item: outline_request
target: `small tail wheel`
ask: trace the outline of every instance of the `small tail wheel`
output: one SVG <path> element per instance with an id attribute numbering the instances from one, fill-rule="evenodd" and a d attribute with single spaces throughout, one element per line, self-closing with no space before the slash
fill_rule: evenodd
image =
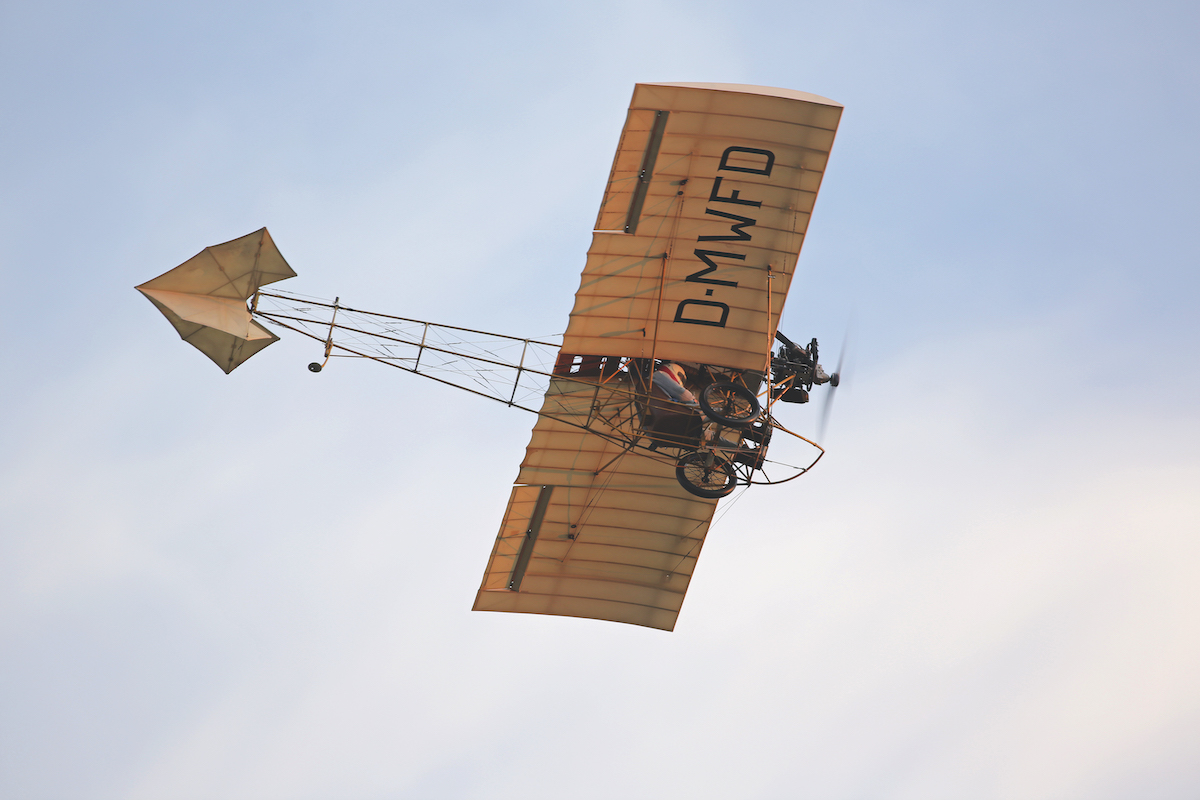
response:
<path id="1" fill-rule="evenodd" d="M 685 490 L 694 495 L 706 498 L 718 498 L 726 496 L 736 488 L 737 479 L 732 462 L 711 451 L 692 451 L 680 458 L 676 468 L 677 480 Z"/>
<path id="2" fill-rule="evenodd" d="M 747 388 L 738 384 L 727 382 L 716 382 L 704 388 L 699 399 L 700 407 L 707 416 L 724 425 L 739 427 L 751 424 L 758 418 L 761 412 L 761 407 L 754 393 Z"/>

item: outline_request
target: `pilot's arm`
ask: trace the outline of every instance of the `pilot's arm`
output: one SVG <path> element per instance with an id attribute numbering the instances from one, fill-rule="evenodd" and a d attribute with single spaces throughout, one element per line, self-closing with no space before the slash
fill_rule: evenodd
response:
<path id="1" fill-rule="evenodd" d="M 661 389 L 671 400 L 690 405 L 698 405 L 694 395 L 672 377 L 663 371 L 659 370 L 654 372 L 653 379 L 654 385 Z"/>

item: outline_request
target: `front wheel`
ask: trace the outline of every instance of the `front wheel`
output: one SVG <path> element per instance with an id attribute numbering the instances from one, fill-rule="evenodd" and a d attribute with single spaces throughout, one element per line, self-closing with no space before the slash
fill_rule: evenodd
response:
<path id="1" fill-rule="evenodd" d="M 733 491 L 738 483 L 732 462 L 711 451 L 693 451 L 681 457 L 676 468 L 677 480 L 685 490 L 694 495 L 705 498 L 718 498 L 726 496 Z"/>
<path id="2" fill-rule="evenodd" d="M 745 387 L 731 382 L 717 382 L 705 387 L 701 394 L 699 401 L 701 408 L 707 416 L 724 425 L 739 427 L 748 425 L 758 418 L 761 412 L 761 407 L 755 394 Z"/>

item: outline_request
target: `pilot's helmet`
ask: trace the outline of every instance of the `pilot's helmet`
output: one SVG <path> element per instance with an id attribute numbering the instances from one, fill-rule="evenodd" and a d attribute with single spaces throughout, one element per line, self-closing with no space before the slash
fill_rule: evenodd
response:
<path id="1" fill-rule="evenodd" d="M 681 366 L 673 362 L 669 362 L 664 364 L 662 368 L 670 372 L 682 386 L 686 379 L 686 372 Z"/>

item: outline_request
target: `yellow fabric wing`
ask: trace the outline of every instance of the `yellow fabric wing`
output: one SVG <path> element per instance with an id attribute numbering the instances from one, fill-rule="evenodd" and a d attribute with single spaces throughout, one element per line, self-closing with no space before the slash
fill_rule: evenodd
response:
<path id="1" fill-rule="evenodd" d="M 843 108 L 822 97 L 788 90 L 714 84 L 638 84 L 633 97 L 564 341 L 563 352 L 653 358 L 711 364 L 738 369 L 763 371 Z"/>
<path id="2" fill-rule="evenodd" d="M 835 102 L 806 93 L 761 87 L 708 84 L 638 84 L 635 89 L 560 354 L 560 365 L 579 357 L 622 357 L 671 360 L 755 371 L 764 370 L 843 107 Z M 632 398 L 627 374 L 552 379 L 473 608 L 595 618 L 672 630 L 718 501 L 686 493 L 676 479 L 673 463 L 625 447 L 636 436 L 637 414 L 622 413 Z"/>
<path id="3" fill-rule="evenodd" d="M 557 377 L 552 383 L 524 459 L 475 604 L 474 610 L 512 611 L 595 618 L 672 630 L 717 502 L 687 494 L 677 482 L 673 466 L 624 449 L 620 442 L 579 427 L 591 421 L 597 431 L 611 430 L 594 421 L 596 413 L 618 412 L 629 400 L 628 386 L 618 380 L 609 388 Z"/>

